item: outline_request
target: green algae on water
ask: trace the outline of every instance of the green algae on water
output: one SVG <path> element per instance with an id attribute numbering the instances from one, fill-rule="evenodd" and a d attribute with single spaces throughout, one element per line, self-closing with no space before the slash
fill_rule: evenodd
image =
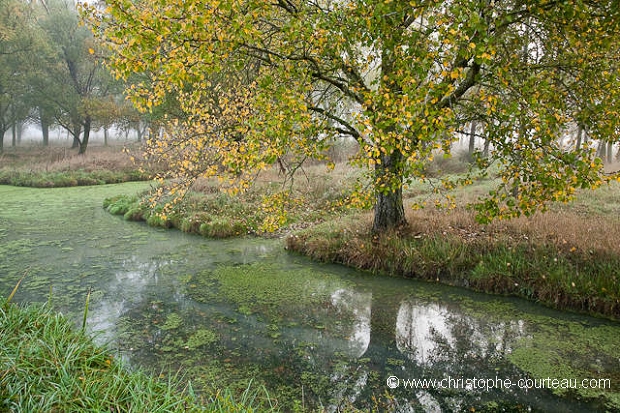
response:
<path id="1" fill-rule="evenodd" d="M 183 319 L 176 313 L 172 313 L 170 314 L 169 314 L 165 322 L 161 327 L 161 329 L 166 331 L 169 330 L 173 330 L 178 328 L 182 325 L 183 321 Z"/>
<path id="2" fill-rule="evenodd" d="M 190 349 L 196 349 L 203 346 L 207 346 L 212 344 L 218 341 L 218 337 L 216 333 L 211 330 L 205 328 L 201 328 L 192 334 L 188 339 L 186 343 L 186 347 Z"/>
<path id="3" fill-rule="evenodd" d="M 329 299 L 334 290 L 347 287 L 348 283 L 333 278 L 309 268 L 300 268 L 293 270 L 283 270 L 273 263 L 258 262 L 244 265 L 221 265 L 213 270 L 193 276 L 189 282 L 188 293 L 196 300 L 208 301 L 216 299 L 225 299 L 235 303 L 245 314 L 249 311 L 256 312 L 262 309 L 275 308 L 288 308 L 322 304 Z"/>

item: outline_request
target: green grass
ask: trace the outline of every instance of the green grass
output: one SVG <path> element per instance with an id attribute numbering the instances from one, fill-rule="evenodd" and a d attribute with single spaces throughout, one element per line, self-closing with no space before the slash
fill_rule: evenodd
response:
<path id="1" fill-rule="evenodd" d="M 140 371 L 128 370 L 122 363 L 102 347 L 97 346 L 70 321 L 44 306 L 20 307 L 9 303 L 6 299 L 0 298 L 0 412 L 217 412 L 277 411 L 264 394 L 264 389 L 250 386 L 239 396 L 228 389 L 209 396 L 195 394 L 190 384 L 184 382 L 181 377 L 173 377 L 164 381 Z"/>
<path id="2" fill-rule="evenodd" d="M 285 197 L 286 207 L 280 208 L 268 199 L 272 196 L 277 197 L 281 186 L 270 184 L 263 184 L 251 189 L 244 193 L 236 196 L 218 190 L 203 192 L 190 191 L 171 211 L 163 214 L 166 199 L 161 200 L 153 209 L 150 205 L 150 193 L 144 193 L 138 196 L 117 196 L 106 199 L 103 206 L 108 212 L 117 215 L 123 215 L 126 220 L 144 221 L 151 226 L 167 228 L 176 228 L 184 232 L 197 234 L 212 238 L 223 238 L 256 234 L 264 236 L 274 236 L 295 228 L 303 227 L 334 218 L 343 210 L 344 200 L 348 194 L 347 190 L 332 189 L 318 196 L 316 188 L 312 188 L 311 196 Z M 277 221 L 275 225 L 270 224 L 273 217 Z"/>

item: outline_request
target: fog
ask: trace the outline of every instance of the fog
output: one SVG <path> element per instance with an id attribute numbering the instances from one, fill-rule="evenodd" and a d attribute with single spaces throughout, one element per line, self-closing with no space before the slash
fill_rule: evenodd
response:
<path id="1" fill-rule="evenodd" d="M 23 126 L 21 133 L 21 137 L 18 141 L 17 146 L 26 146 L 39 145 L 43 143 L 43 138 L 42 131 L 38 126 L 29 124 Z M 116 127 L 108 128 L 108 142 L 134 142 L 138 141 L 138 133 L 134 130 L 129 130 L 121 129 Z M 72 145 L 73 137 L 66 129 L 59 127 L 54 127 L 49 129 L 49 145 Z M 91 130 L 89 138 L 89 144 L 103 144 L 105 141 L 105 136 L 103 128 Z M 4 134 L 4 147 L 12 146 L 13 135 L 11 129 Z"/>

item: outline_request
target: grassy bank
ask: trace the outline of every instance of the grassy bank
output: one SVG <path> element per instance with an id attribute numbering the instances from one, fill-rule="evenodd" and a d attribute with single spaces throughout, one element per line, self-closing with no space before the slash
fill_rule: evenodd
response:
<path id="1" fill-rule="evenodd" d="M 256 180 L 253 187 L 242 193 L 233 196 L 222 190 L 217 179 L 199 180 L 192 189 L 172 211 L 162 215 L 162 205 L 151 208 L 148 193 L 135 196 L 119 196 L 106 199 L 103 206 L 109 212 L 116 215 L 123 215 L 126 220 L 143 221 L 152 226 L 171 228 L 212 238 L 220 238 L 249 235 L 257 235 L 269 237 L 278 236 L 336 218 L 347 211 L 348 197 L 352 192 L 359 171 L 340 165 L 327 175 L 325 165 L 315 165 L 305 169 L 305 174 L 292 184 L 283 185 L 276 170 L 267 171 Z"/>
<path id="2" fill-rule="evenodd" d="M 122 363 L 103 348 L 93 344 L 92 340 L 61 315 L 53 313 L 49 308 L 40 306 L 20 307 L 8 304 L 6 299 L 0 298 L 0 412 L 224 412 L 275 411 L 258 391 L 249 390 L 240 396 L 233 396 L 230 391 L 222 391 L 211 397 L 194 395 L 190 384 L 182 384 L 181 378 L 173 378 L 165 381 L 139 371 L 129 371 Z"/>
<path id="3" fill-rule="evenodd" d="M 152 166 L 141 161 L 135 162 L 131 160 L 130 156 L 124 153 L 125 147 L 118 145 L 111 146 L 91 146 L 85 155 L 78 155 L 76 150 L 60 147 L 24 147 L 6 148 L 0 155 L 0 185 L 7 185 L 33 187 L 65 187 L 119 183 L 123 182 L 148 180 L 152 174 Z"/>
<path id="4" fill-rule="evenodd" d="M 408 226 L 396 232 L 377 237 L 368 232 L 372 217 L 368 214 L 356 214 L 321 224 L 298 232 L 287 238 L 287 247 L 319 261 L 336 262 L 364 270 L 462 286 L 485 292 L 523 297 L 556 308 L 580 311 L 620 319 L 620 286 L 618 270 L 620 266 L 619 220 L 590 212 L 586 214 L 559 209 L 529 218 L 522 218 L 485 225 L 476 224 L 473 213 L 464 209 L 447 211 L 428 210 L 408 211 Z"/>

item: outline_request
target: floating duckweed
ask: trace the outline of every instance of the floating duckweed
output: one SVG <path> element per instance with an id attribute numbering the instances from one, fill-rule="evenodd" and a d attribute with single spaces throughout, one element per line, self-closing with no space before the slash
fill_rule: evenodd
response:
<path id="1" fill-rule="evenodd" d="M 187 341 L 186 346 L 191 349 L 195 349 L 203 346 L 210 345 L 218 341 L 218 337 L 216 333 L 208 329 L 198 329 L 195 333 L 190 336 Z"/>
<path id="2" fill-rule="evenodd" d="M 176 313 L 172 313 L 168 315 L 168 316 L 165 323 L 164 324 L 161 328 L 163 330 L 173 330 L 178 328 L 182 325 L 183 321 L 183 319 Z"/>

